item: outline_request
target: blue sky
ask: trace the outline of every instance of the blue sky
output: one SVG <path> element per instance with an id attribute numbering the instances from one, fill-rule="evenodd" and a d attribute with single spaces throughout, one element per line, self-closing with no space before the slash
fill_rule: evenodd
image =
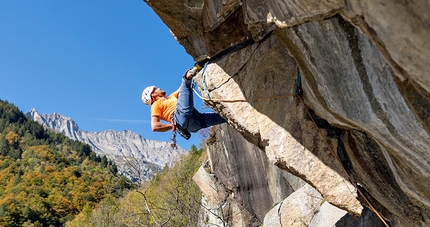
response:
<path id="1" fill-rule="evenodd" d="M 82 130 L 99 132 L 110 129 L 119 131 L 131 130 L 148 139 L 170 141 L 171 132 L 159 133 L 150 131 L 150 120 L 149 107 L 140 102 L 141 92 L 146 86 L 155 85 L 164 89 L 169 93 L 174 91 L 179 87 L 182 75 L 186 69 L 193 66 L 193 60 L 171 35 L 168 28 L 147 4 L 140 0 L 90 0 L 59 1 L 55 0 L 32 1 L 12 0 L 0 1 L 0 67 L 0 98 L 16 105 L 25 113 L 35 107 L 39 113 L 51 114 L 55 112 L 72 118 Z M 201 140 L 197 134 L 193 134 L 189 142 L 178 136 L 178 145 L 188 150 L 192 144 L 198 145 Z M 196 109 L 203 111 L 203 104 L 196 95 Z"/>

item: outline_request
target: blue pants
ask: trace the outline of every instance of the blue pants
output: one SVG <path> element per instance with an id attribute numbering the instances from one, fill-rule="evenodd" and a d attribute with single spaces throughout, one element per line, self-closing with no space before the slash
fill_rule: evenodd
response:
<path id="1" fill-rule="evenodd" d="M 198 132 L 201 128 L 205 128 L 227 122 L 217 113 L 201 113 L 197 111 L 194 107 L 193 96 L 191 85 L 192 80 L 188 80 L 185 78 L 186 72 L 182 78 L 182 82 L 180 88 L 176 110 L 174 113 L 174 116 L 179 127 L 186 130 L 190 132 Z"/>

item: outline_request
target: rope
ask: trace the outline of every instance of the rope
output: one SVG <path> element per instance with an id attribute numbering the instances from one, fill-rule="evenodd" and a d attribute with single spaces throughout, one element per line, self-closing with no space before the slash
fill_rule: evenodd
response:
<path id="1" fill-rule="evenodd" d="M 258 98 L 253 98 L 231 99 L 211 99 L 208 94 L 209 99 L 204 98 L 198 94 L 193 86 L 193 89 L 198 96 L 203 100 L 206 101 L 223 102 L 227 102 L 231 103 L 236 102 L 245 102 L 259 100 L 271 99 L 289 97 L 295 97 L 299 98 L 307 113 L 310 118 L 313 122 L 318 131 L 319 134 L 333 155 L 339 163 L 343 170 L 347 176 L 351 184 L 354 185 L 357 191 L 362 197 L 369 206 L 372 211 L 377 215 L 379 219 L 383 222 L 386 227 L 390 227 L 386 221 L 385 221 L 381 215 L 373 206 L 361 190 L 357 187 L 352 178 L 343 165 L 340 159 L 336 154 L 333 149 L 325 138 L 319 127 L 309 111 L 300 95 L 301 87 L 301 79 L 300 70 L 298 70 L 297 86 L 294 94 L 289 94 L 274 96 L 270 96 Z M 207 92 L 206 84 L 203 77 L 203 83 L 205 87 L 205 91 Z M 207 63 L 206 62 L 204 69 L 205 71 Z M 205 72 L 203 70 L 202 74 Z"/>
<path id="2" fill-rule="evenodd" d="M 297 84 L 296 89 L 294 94 L 296 95 L 294 96 L 298 96 L 300 94 L 301 88 L 301 79 L 300 70 L 298 70 L 297 80 Z"/>
<path id="3" fill-rule="evenodd" d="M 202 83 L 207 96 L 209 99 L 210 101 L 210 96 L 207 88 L 205 80 L 205 76 L 204 74 L 208 64 L 208 62 L 206 62 L 203 68 L 201 73 L 203 77 L 203 79 Z"/>
<path id="4" fill-rule="evenodd" d="M 205 63 L 205 65 L 202 71 L 203 80 L 202 81 L 203 86 L 208 98 L 205 98 L 200 95 L 195 88 L 196 84 L 193 79 L 192 86 L 193 90 L 199 98 L 203 100 L 204 101 L 225 102 L 233 103 L 234 102 L 244 102 L 260 100 L 274 99 L 288 97 L 293 97 L 298 96 L 301 90 L 301 77 L 300 70 L 298 70 L 297 80 L 297 84 L 296 89 L 294 94 L 277 95 L 273 96 L 269 96 L 257 98 L 251 98 L 231 99 L 211 99 L 209 95 L 208 88 L 207 90 L 204 74 L 208 63 Z"/>
<path id="5" fill-rule="evenodd" d="M 252 98 L 234 99 L 211 99 L 201 98 L 205 101 L 223 102 L 231 102 L 229 103 L 238 102 L 245 102 L 259 100 L 274 99 L 279 98 L 290 97 L 294 97 L 297 95 L 291 94 L 284 94 L 286 95 L 270 96 L 263 97 L 257 98 Z"/>

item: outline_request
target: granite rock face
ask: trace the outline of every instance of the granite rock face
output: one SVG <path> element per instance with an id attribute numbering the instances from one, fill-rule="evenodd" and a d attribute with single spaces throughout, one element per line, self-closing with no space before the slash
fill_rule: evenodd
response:
<path id="1" fill-rule="evenodd" d="M 263 1 L 249 0 L 179 1 L 155 0 L 146 2 L 160 17 L 171 30 L 175 38 L 197 62 L 210 57 L 205 73 L 195 78 L 200 85 L 205 84 L 211 99 L 206 102 L 224 117 L 248 141 L 261 149 L 270 162 L 302 179 L 317 190 L 327 202 L 356 216 L 361 216 L 364 207 L 369 207 L 380 215 L 393 226 L 430 226 L 430 134 L 430 38 L 430 2 L 426 0 L 409 1 L 381 0 L 373 1 L 363 0 L 287 1 L 275 0 Z M 301 79 L 301 91 L 295 97 L 299 74 Z"/>
<path id="2" fill-rule="evenodd" d="M 368 209 L 364 209 L 361 216 L 357 218 L 350 215 L 346 212 L 328 203 L 317 190 L 299 178 L 277 167 L 269 161 L 267 157 L 261 149 L 245 140 L 237 131 L 230 126 L 224 124 L 213 128 L 211 135 L 208 141 L 208 149 L 209 159 L 197 172 L 193 178 L 202 191 L 202 206 L 199 216 L 199 226 L 268 226 L 273 227 L 280 226 L 309 226 L 313 227 L 330 226 L 380 227 L 384 226 L 375 213 Z"/>
<path id="3" fill-rule="evenodd" d="M 226 124 L 217 127 L 218 130 L 213 130 L 208 143 L 208 148 L 209 160 L 195 175 L 193 179 L 200 188 L 204 196 L 203 203 L 206 209 L 202 209 L 204 222 L 209 226 L 217 225 L 222 226 L 227 223 L 232 226 L 260 226 L 267 212 L 291 194 L 297 189 L 301 188 L 306 183 L 293 175 L 276 167 L 276 166 L 269 162 L 265 154 L 259 148 L 243 139 L 241 135 L 231 127 Z M 211 212 L 206 212 L 207 208 Z"/>

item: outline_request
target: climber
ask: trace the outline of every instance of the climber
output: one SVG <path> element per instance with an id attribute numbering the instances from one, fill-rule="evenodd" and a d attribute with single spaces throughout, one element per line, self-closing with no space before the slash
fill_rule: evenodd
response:
<path id="1" fill-rule="evenodd" d="M 194 107 L 193 97 L 191 83 L 192 83 L 192 79 L 202 68 L 197 62 L 191 70 L 187 70 L 183 76 L 181 85 L 177 91 L 166 97 L 166 92 L 154 86 L 150 86 L 144 89 L 142 93 L 142 101 L 147 105 L 151 105 L 151 125 L 152 131 L 159 132 L 165 132 L 171 130 L 179 132 L 179 134 L 188 140 L 191 136 L 190 132 L 196 132 L 201 129 L 226 122 L 218 113 L 199 113 Z M 165 124 L 160 121 L 163 120 L 171 124 Z"/>

